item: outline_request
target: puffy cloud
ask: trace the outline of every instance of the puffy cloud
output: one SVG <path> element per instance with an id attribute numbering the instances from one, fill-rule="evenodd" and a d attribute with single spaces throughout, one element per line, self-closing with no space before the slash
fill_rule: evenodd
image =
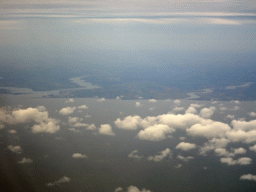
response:
<path id="1" fill-rule="evenodd" d="M 252 117 L 256 117 L 256 113 L 255 112 L 251 112 L 248 114 Z"/>
<path id="2" fill-rule="evenodd" d="M 115 134 L 112 130 L 112 127 L 108 124 L 104 124 L 100 126 L 102 127 L 99 128 L 99 134 L 113 136 L 115 136 Z"/>
<path id="3" fill-rule="evenodd" d="M 152 103 L 154 103 L 158 101 L 155 99 L 149 99 L 148 101 Z"/>
<path id="4" fill-rule="evenodd" d="M 241 148 L 232 149 L 233 152 L 229 152 L 225 150 L 227 149 L 223 148 L 217 148 L 215 149 L 215 153 L 219 156 L 233 157 L 234 156 L 238 154 L 245 154 L 246 152 L 246 150 L 244 148 L 240 147 Z"/>
<path id="5" fill-rule="evenodd" d="M 244 175 L 243 174 L 240 178 L 240 180 L 251 180 L 256 181 L 256 175 L 248 174 Z"/>
<path id="6" fill-rule="evenodd" d="M 227 132 L 231 130 L 231 128 L 227 124 L 219 122 L 211 122 L 205 125 L 199 124 L 197 124 L 193 125 L 192 127 L 186 130 L 189 135 L 195 136 L 199 136 L 209 138 L 224 137 Z"/>
<path id="7" fill-rule="evenodd" d="M 234 119 L 234 115 L 227 115 L 226 118 L 230 119 Z"/>
<path id="8" fill-rule="evenodd" d="M 230 144 L 230 140 L 229 140 L 225 138 L 214 138 L 208 141 L 208 142 L 204 144 L 204 146 L 200 148 L 200 154 L 202 155 L 206 155 L 207 152 L 215 149 L 220 148 L 226 147 L 229 142 Z"/>
<path id="9" fill-rule="evenodd" d="M 140 131 L 137 136 L 138 136 L 139 139 L 145 140 L 156 141 L 160 141 L 165 139 L 167 134 L 169 134 L 175 131 L 174 129 L 166 125 L 159 124 L 157 125 L 151 126 L 146 128 L 146 129 Z"/>
<path id="10" fill-rule="evenodd" d="M 252 151 L 256 152 L 256 145 L 252 146 L 251 146 L 248 148 Z"/>
<path id="11" fill-rule="evenodd" d="M 130 158 L 139 159 L 143 158 L 143 156 L 139 156 L 138 154 L 138 150 L 135 150 L 131 152 L 128 156 Z"/>
<path id="12" fill-rule="evenodd" d="M 177 99 L 173 101 L 175 103 L 173 104 L 180 105 L 181 103 L 181 101 Z"/>
<path id="13" fill-rule="evenodd" d="M 48 110 L 47 112 L 44 106 L 40 106 L 36 108 L 19 109 L 12 112 L 12 115 L 17 123 L 24 123 L 33 121 L 37 123 L 33 126 L 32 127 L 32 132 L 35 133 L 45 132 L 50 133 L 54 133 L 60 130 L 60 126 L 57 124 L 59 123 L 56 119 L 50 118 L 48 116 Z"/>
<path id="14" fill-rule="evenodd" d="M 13 152 L 19 154 L 22 152 L 22 148 L 19 146 L 17 146 L 9 145 L 8 148 L 9 149 Z"/>
<path id="15" fill-rule="evenodd" d="M 96 130 L 96 126 L 93 124 L 91 124 L 87 126 L 86 130 Z"/>
<path id="16" fill-rule="evenodd" d="M 235 120 L 234 119 L 231 123 L 231 124 L 235 130 L 242 130 L 247 131 L 256 130 L 256 120 L 248 121 L 250 122 Z"/>
<path id="17" fill-rule="evenodd" d="M 180 149 L 186 151 L 191 150 L 196 148 L 196 144 L 189 143 L 183 142 L 179 143 L 176 147 L 176 149 Z"/>
<path id="18" fill-rule="evenodd" d="M 32 163 L 34 161 L 32 159 L 28 158 L 24 158 L 20 161 L 18 161 L 19 164 Z"/>
<path id="19" fill-rule="evenodd" d="M 187 114 L 196 114 L 197 112 L 197 110 L 193 107 L 190 106 L 185 112 Z"/>
<path id="20" fill-rule="evenodd" d="M 182 107 L 176 107 L 171 111 L 176 112 L 183 111 L 186 110 Z"/>
<path id="21" fill-rule="evenodd" d="M 63 115 L 68 115 L 74 113 L 74 112 L 76 109 L 76 107 L 65 107 L 67 108 L 63 108 L 58 112 Z"/>
<path id="22" fill-rule="evenodd" d="M 97 100 L 98 102 L 102 102 L 106 100 L 105 98 L 102 98 Z"/>
<path id="23" fill-rule="evenodd" d="M 227 131 L 226 135 L 229 140 L 233 142 L 238 142 L 251 143 L 256 141 L 256 130 L 249 131 L 247 132 L 243 130 L 232 130 L 228 132 Z"/>
<path id="24" fill-rule="evenodd" d="M 5 126 L 3 126 L 5 125 L 0 123 L 0 130 L 4 129 Z"/>
<path id="25" fill-rule="evenodd" d="M 72 157 L 77 159 L 80 158 L 87 158 L 87 156 L 83 154 L 79 153 L 74 153 L 72 156 Z"/>
<path id="26" fill-rule="evenodd" d="M 245 154 L 246 153 L 246 149 L 245 149 L 241 147 L 239 148 L 233 149 L 234 152 L 232 152 L 236 155 L 237 154 Z"/>
<path id="27" fill-rule="evenodd" d="M 89 124 L 78 122 L 74 124 L 73 127 L 87 127 L 88 125 Z"/>
<path id="28" fill-rule="evenodd" d="M 123 188 L 119 187 L 115 189 L 115 192 L 118 192 L 123 191 Z"/>
<path id="29" fill-rule="evenodd" d="M 115 122 L 115 124 L 117 127 L 118 128 L 122 129 L 135 130 L 139 127 L 142 120 L 140 116 L 128 116 L 123 119 L 125 120 L 121 120 L 119 117 Z"/>
<path id="30" fill-rule="evenodd" d="M 200 104 L 190 104 L 190 107 L 199 108 L 203 106 Z"/>
<path id="31" fill-rule="evenodd" d="M 69 117 L 68 121 L 70 125 L 71 124 L 76 123 L 80 121 L 80 118 L 76 117 Z"/>
<path id="32" fill-rule="evenodd" d="M 73 97 L 72 99 L 71 97 L 70 99 L 65 102 L 68 103 L 73 103 L 74 101 Z"/>
<path id="33" fill-rule="evenodd" d="M 67 130 L 71 131 L 76 132 L 81 132 L 81 131 L 74 128 L 70 128 Z"/>
<path id="34" fill-rule="evenodd" d="M 203 108 L 200 112 L 200 116 L 204 118 L 210 118 L 214 113 L 216 109 L 215 107 L 211 107 L 209 108 Z"/>
<path id="35" fill-rule="evenodd" d="M 151 191 L 143 188 L 142 190 L 141 190 L 135 186 L 131 186 L 133 185 L 129 186 L 127 189 L 127 192 L 153 192 Z M 118 192 L 123 191 L 123 188 L 119 187 L 115 189 L 115 192 Z"/>
<path id="36" fill-rule="evenodd" d="M 177 159 L 183 160 L 181 161 L 188 162 L 190 160 L 194 159 L 194 157 L 190 156 L 185 157 L 181 155 L 179 155 L 178 154 Z"/>
<path id="37" fill-rule="evenodd" d="M 182 164 L 177 164 L 179 165 L 174 166 L 174 168 L 178 169 L 182 167 Z"/>
<path id="38" fill-rule="evenodd" d="M 221 163 L 226 163 L 230 166 L 231 165 L 246 165 L 251 164 L 252 160 L 251 158 L 245 157 L 240 158 L 236 160 L 232 159 L 234 158 L 228 157 L 226 158 L 222 158 L 220 159 Z"/>
<path id="39" fill-rule="evenodd" d="M 160 152 L 160 155 L 150 156 L 149 155 L 148 160 L 158 162 L 162 160 L 166 157 L 168 156 L 171 157 L 171 150 L 168 148 L 164 149 L 166 150 Z"/>
<path id="40" fill-rule="evenodd" d="M 18 131 L 15 130 L 9 130 L 9 133 L 14 134 Z"/>
<path id="41" fill-rule="evenodd" d="M 140 102 L 136 102 L 135 105 L 136 107 L 140 107 L 141 105 L 141 103 Z"/>
<path id="42" fill-rule="evenodd" d="M 89 108 L 85 105 L 81 105 L 81 106 L 76 107 L 79 109 L 87 109 Z"/>
<path id="43" fill-rule="evenodd" d="M 56 181 L 52 183 L 47 183 L 46 186 L 50 186 L 49 187 L 58 185 L 62 183 L 66 183 L 70 182 L 71 179 L 68 177 L 65 176 L 63 177 L 57 181 Z"/>

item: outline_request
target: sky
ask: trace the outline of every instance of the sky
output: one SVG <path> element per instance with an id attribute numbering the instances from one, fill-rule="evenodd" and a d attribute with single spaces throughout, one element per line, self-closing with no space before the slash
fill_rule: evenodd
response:
<path id="1" fill-rule="evenodd" d="M 6 191 L 40 191 L 136 192 L 191 191 L 255 191 L 256 181 L 255 157 L 256 147 L 255 63 L 256 59 L 256 0 L 72 0 L 1 0 L 0 5 L 0 84 L 0 150 L 2 154 L 0 161 L 0 188 Z M 182 98 L 174 98 L 162 99 L 141 97 L 153 92 L 163 96 L 162 87 L 172 91 Z M 91 91 L 91 98 L 75 98 L 71 91 Z M 134 99 L 130 100 L 115 90 L 129 87 Z M 107 89 L 106 98 L 96 94 L 103 88 Z M 112 93 L 118 93 L 114 98 L 107 98 Z M 190 92 L 178 92 L 184 89 Z"/>

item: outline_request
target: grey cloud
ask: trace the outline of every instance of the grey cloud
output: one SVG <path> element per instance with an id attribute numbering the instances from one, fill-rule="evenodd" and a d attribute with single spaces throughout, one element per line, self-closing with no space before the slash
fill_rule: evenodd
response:
<path id="1" fill-rule="evenodd" d="M 234 165 L 247 165 L 251 164 L 252 160 L 251 158 L 245 157 L 240 158 L 236 160 L 232 159 L 234 158 L 228 157 L 226 158 L 222 158 L 220 159 L 221 163 L 227 163 L 229 166 Z"/>
<path id="2" fill-rule="evenodd" d="M 20 164 L 32 163 L 34 161 L 32 159 L 28 158 L 24 158 L 20 161 L 17 162 Z"/>
<path id="3" fill-rule="evenodd" d="M 248 174 L 244 175 L 243 174 L 240 178 L 240 180 L 251 180 L 256 181 L 256 175 Z"/>
<path id="4" fill-rule="evenodd" d="M 74 113 L 74 112 L 76 109 L 76 107 L 65 107 L 67 108 L 62 108 L 59 112 L 60 114 L 65 115 L 69 115 L 73 113 Z"/>
<path id="5" fill-rule="evenodd" d="M 138 150 L 135 150 L 131 152 L 128 156 L 130 158 L 139 159 L 143 158 L 143 156 L 139 156 L 138 154 Z"/>
<path id="6" fill-rule="evenodd" d="M 9 145 L 8 148 L 9 149 L 13 152 L 19 154 L 22 152 L 22 148 L 19 146 L 17 146 Z"/>
<path id="7" fill-rule="evenodd" d="M 170 149 L 168 148 L 164 149 L 166 150 L 160 152 L 160 155 L 150 156 L 149 155 L 148 160 L 157 162 L 161 161 L 168 156 L 171 157 L 171 153 L 172 154 Z"/>
<path id="8" fill-rule="evenodd" d="M 68 177 L 65 176 L 63 177 L 57 181 L 51 183 L 47 183 L 46 186 L 50 187 L 58 185 L 62 183 L 66 183 L 70 182 L 71 179 Z"/>

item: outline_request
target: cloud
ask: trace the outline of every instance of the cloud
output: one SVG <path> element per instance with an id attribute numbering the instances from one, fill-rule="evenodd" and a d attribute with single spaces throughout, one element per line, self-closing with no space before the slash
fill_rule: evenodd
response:
<path id="1" fill-rule="evenodd" d="M 79 109 L 87 109 L 89 108 L 85 105 L 81 105 L 81 106 L 76 107 Z"/>
<path id="2" fill-rule="evenodd" d="M 247 132 L 243 130 L 232 130 L 228 132 L 227 131 L 226 135 L 229 140 L 233 142 L 238 142 L 251 143 L 256 141 L 256 130 L 248 131 Z"/>
<path id="3" fill-rule="evenodd" d="M 171 157 L 171 150 L 168 148 L 164 149 L 166 150 L 160 152 L 160 155 L 150 156 L 148 158 L 149 161 L 153 161 L 158 162 L 162 160 L 166 157 L 168 156 Z"/>
<path id="4" fill-rule="evenodd" d="M 214 113 L 216 109 L 215 107 L 211 107 L 209 108 L 203 108 L 200 112 L 200 116 L 204 118 L 210 118 Z"/>
<path id="5" fill-rule="evenodd" d="M 240 158 L 236 160 L 232 159 L 234 158 L 226 157 L 228 158 L 222 158 L 220 159 L 221 163 L 226 163 L 229 165 L 227 166 L 234 165 L 247 165 L 251 164 L 252 160 L 251 158 L 245 157 Z"/>
<path id="6" fill-rule="evenodd" d="M 22 152 L 22 148 L 19 146 L 17 146 L 9 145 L 8 148 L 9 149 L 13 152 L 19 154 Z"/>
<path id="7" fill-rule="evenodd" d="M 185 112 L 187 114 L 196 114 L 197 112 L 197 110 L 193 107 L 190 106 Z"/>
<path id="8" fill-rule="evenodd" d="M 77 159 L 80 158 L 87 158 L 87 156 L 80 153 L 74 153 L 72 156 L 72 157 Z"/>
<path id="9" fill-rule="evenodd" d="M 135 186 L 132 186 L 132 185 L 128 187 L 126 192 L 153 192 L 151 191 L 143 188 L 142 190 L 141 190 Z M 124 188 L 119 187 L 115 189 L 115 192 L 125 191 L 122 189 Z"/>
<path id="10" fill-rule="evenodd" d="M 256 152 L 256 145 L 252 146 L 251 146 L 248 148 L 252 151 Z"/>
<path id="11" fill-rule="evenodd" d="M 5 125 L 0 123 L 0 130 L 4 129 L 5 126 L 3 126 Z"/>
<path id="12" fill-rule="evenodd" d="M 46 186 L 50 187 L 58 185 L 62 183 L 66 183 L 70 182 L 71 179 L 68 177 L 65 176 L 63 177 L 57 181 L 51 183 L 47 183 Z"/>
<path id="13" fill-rule="evenodd" d="M 158 101 L 155 99 L 149 99 L 148 101 L 152 103 L 154 103 Z"/>
<path id="14" fill-rule="evenodd" d="M 81 131 L 74 128 L 68 128 L 69 131 L 77 132 L 81 132 Z"/>
<path id="15" fill-rule="evenodd" d="M 175 131 L 174 129 L 166 125 L 159 124 L 157 125 L 151 126 L 146 128 L 146 129 L 140 131 L 137 136 L 138 136 L 138 138 L 142 140 L 159 141 L 166 139 L 167 134 L 169 134 Z"/>
<path id="16" fill-rule="evenodd" d="M 128 116 L 123 119 L 125 120 L 121 120 L 119 117 L 115 122 L 115 124 L 117 128 L 131 130 L 136 130 L 140 125 L 142 120 L 140 116 Z"/>
<path id="17" fill-rule="evenodd" d="M 128 156 L 130 158 L 139 159 L 143 158 L 143 156 L 139 156 L 138 154 L 138 150 L 135 150 L 131 152 Z"/>
<path id="18" fill-rule="evenodd" d="M 190 156 L 185 157 L 180 155 L 179 156 L 178 154 L 177 159 L 183 160 L 181 161 L 188 162 L 190 160 L 194 159 L 194 157 Z"/>
<path id="19" fill-rule="evenodd" d="M 230 119 L 234 119 L 235 116 L 233 115 L 227 115 L 226 118 Z"/>
<path id="20" fill-rule="evenodd" d="M 73 103 L 75 101 L 73 100 L 75 99 L 71 98 L 64 103 Z"/>
<path id="21" fill-rule="evenodd" d="M 213 122 L 213 121 L 206 124 L 204 125 L 200 124 L 196 124 L 192 126 L 188 129 L 186 130 L 187 134 L 191 135 L 192 136 L 198 136 L 202 137 L 211 138 L 224 137 L 227 132 L 231 131 L 231 128 L 227 124 L 219 122 Z"/>
<path id="22" fill-rule="evenodd" d="M 251 112 L 248 114 L 252 117 L 256 117 L 256 113 L 255 112 Z"/>
<path id="23" fill-rule="evenodd" d="M 73 127 L 87 127 L 88 125 L 89 124 L 78 122 L 74 124 Z"/>
<path id="24" fill-rule="evenodd" d="M 99 134 L 113 136 L 115 136 L 115 134 L 112 130 L 112 127 L 108 124 L 105 124 L 101 125 L 101 126 L 98 131 L 99 131 Z"/>
<path id="25" fill-rule="evenodd" d="M 182 107 L 176 107 L 171 111 L 176 112 L 183 111 L 186 110 Z"/>
<path id="26" fill-rule="evenodd" d="M 174 168 L 178 169 L 182 167 L 182 164 L 177 164 L 179 165 L 174 166 Z"/>
<path id="27" fill-rule="evenodd" d="M 227 86 L 226 89 L 231 89 L 244 88 L 249 87 L 252 83 L 253 82 L 249 82 L 241 85 L 235 86 Z"/>
<path id="28" fill-rule="evenodd" d="M 103 102 L 107 99 L 104 98 L 101 98 L 101 99 L 96 100 L 99 102 Z"/>
<path id="29" fill-rule="evenodd" d="M 256 175 L 248 174 L 244 175 L 243 174 L 240 178 L 240 180 L 251 180 L 256 181 Z"/>
<path id="30" fill-rule="evenodd" d="M 20 161 L 18 161 L 19 164 L 32 163 L 34 161 L 32 159 L 28 158 L 24 158 Z"/>
<path id="31" fill-rule="evenodd" d="M 175 103 L 173 104 L 180 105 L 181 103 L 181 101 L 177 99 L 173 101 Z"/>
<path id="32" fill-rule="evenodd" d="M 9 130 L 9 133 L 14 134 L 18 131 L 15 130 Z"/>
<path id="33" fill-rule="evenodd" d="M 247 131 L 256 130 L 256 120 L 248 121 L 250 122 L 235 120 L 234 119 L 231 123 L 231 124 L 235 130 L 242 130 Z"/>
<path id="34" fill-rule="evenodd" d="M 141 103 L 140 102 L 136 102 L 135 105 L 137 107 L 141 107 Z"/>
<path id="35" fill-rule="evenodd" d="M 68 122 L 70 123 L 68 124 L 73 124 L 79 122 L 80 120 L 80 118 L 76 117 L 69 117 Z"/>
<path id="36" fill-rule="evenodd" d="M 176 149 L 180 149 L 186 151 L 191 150 L 196 148 L 196 144 L 189 143 L 183 142 L 179 143 L 176 147 Z"/>
<path id="37" fill-rule="evenodd" d="M 68 115 L 74 113 L 74 112 L 76 109 L 76 107 L 71 107 L 73 108 L 69 107 L 65 107 L 67 108 L 63 108 L 58 112 L 63 115 Z"/>
<path id="38" fill-rule="evenodd" d="M 208 142 L 204 144 L 204 146 L 200 148 L 200 154 L 202 155 L 206 155 L 206 153 L 210 151 L 218 148 L 222 148 L 228 146 L 226 145 L 230 143 L 230 140 L 229 140 L 225 138 L 214 138 L 208 141 Z"/>
<path id="39" fill-rule="evenodd" d="M 87 126 L 86 130 L 96 130 L 96 126 L 93 124 L 91 124 Z"/>

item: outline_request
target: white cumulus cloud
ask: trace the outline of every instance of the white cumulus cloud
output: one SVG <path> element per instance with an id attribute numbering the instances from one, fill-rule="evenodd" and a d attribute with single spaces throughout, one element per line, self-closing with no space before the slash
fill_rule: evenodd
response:
<path id="1" fill-rule="evenodd" d="M 76 109 L 76 107 L 65 107 L 67 108 L 63 108 L 58 112 L 63 115 L 68 115 L 74 113 L 74 112 Z"/>
<path id="2" fill-rule="evenodd" d="M 115 136 L 115 134 L 112 130 L 112 129 L 111 125 L 108 124 L 105 124 L 101 125 L 101 126 L 98 131 L 99 131 L 99 134 L 113 136 Z"/>
<path id="3" fill-rule="evenodd" d="M 189 143 L 183 142 L 179 143 L 176 147 L 176 149 L 180 149 L 186 151 L 191 150 L 196 148 L 196 144 Z"/>
<path id="4" fill-rule="evenodd" d="M 80 158 L 87 158 L 87 156 L 83 154 L 79 153 L 74 153 L 72 156 L 72 157 L 77 159 Z"/>

